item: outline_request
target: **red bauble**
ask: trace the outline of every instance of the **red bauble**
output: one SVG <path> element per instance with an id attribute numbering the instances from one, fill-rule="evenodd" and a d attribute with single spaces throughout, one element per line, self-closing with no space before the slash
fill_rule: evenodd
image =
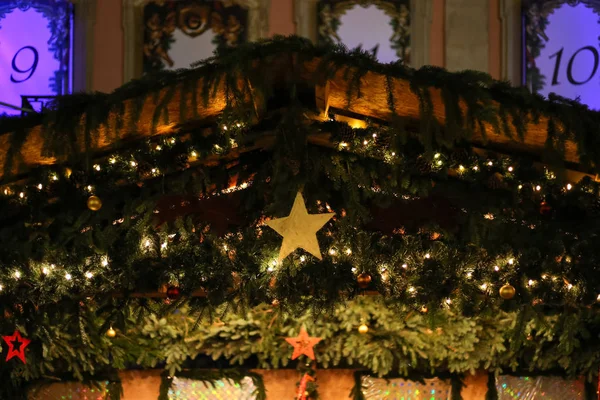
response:
<path id="1" fill-rule="evenodd" d="M 552 208 L 546 201 L 542 201 L 540 205 L 540 214 L 545 215 L 551 214 Z"/>
<path id="2" fill-rule="evenodd" d="M 170 299 L 175 299 L 179 298 L 180 294 L 180 290 L 179 287 L 175 286 L 169 286 L 166 293 L 167 293 L 167 298 Z"/>

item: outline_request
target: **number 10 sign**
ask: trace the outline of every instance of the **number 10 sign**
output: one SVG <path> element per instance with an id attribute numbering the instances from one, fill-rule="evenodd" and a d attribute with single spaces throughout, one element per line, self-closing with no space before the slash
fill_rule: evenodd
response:
<path id="1" fill-rule="evenodd" d="M 58 95 L 70 93 L 71 36 L 71 29 L 72 6 L 65 0 L 32 0 L 28 1 L 0 1 L 0 89 L 0 102 L 21 106 L 21 95 Z M 0 114 L 13 114 L 21 112 L 0 105 Z"/>
<path id="2" fill-rule="evenodd" d="M 577 98 L 592 109 L 600 110 L 600 38 L 600 0 L 590 0 L 578 2 L 530 0 L 525 0 L 525 41 L 527 76 L 527 85 L 534 91 L 546 96 L 552 92 L 571 99 Z"/>

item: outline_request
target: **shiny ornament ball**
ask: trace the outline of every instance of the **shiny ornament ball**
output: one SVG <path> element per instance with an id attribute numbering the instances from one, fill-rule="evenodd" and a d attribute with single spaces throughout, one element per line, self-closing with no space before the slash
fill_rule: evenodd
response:
<path id="1" fill-rule="evenodd" d="M 170 286 L 167 290 L 167 298 L 170 299 L 177 299 L 180 295 L 180 291 L 179 287 L 175 286 Z"/>
<path id="2" fill-rule="evenodd" d="M 98 197 L 93 195 L 88 198 L 87 205 L 88 208 L 93 211 L 97 211 L 101 209 L 102 205 L 102 200 Z"/>
<path id="3" fill-rule="evenodd" d="M 551 213 L 552 209 L 552 208 L 546 201 L 542 201 L 540 205 L 540 214 L 543 215 L 547 215 Z"/>
<path id="4" fill-rule="evenodd" d="M 509 284 L 505 284 L 505 285 L 501 287 L 499 291 L 500 297 L 501 297 L 506 300 L 510 300 L 511 299 L 515 296 L 516 292 L 516 290 L 513 286 Z"/>
<path id="5" fill-rule="evenodd" d="M 368 326 L 365 324 L 361 324 L 358 328 L 358 332 L 361 334 L 366 334 L 369 330 Z"/>
<path id="6" fill-rule="evenodd" d="M 106 335 L 106 336 L 110 338 L 114 338 L 116 335 L 116 331 L 111 327 L 107 330 Z"/>
<path id="7" fill-rule="evenodd" d="M 358 286 L 362 289 L 363 289 L 367 288 L 370 283 L 372 279 L 372 278 L 369 274 L 363 273 L 357 277 Z"/>

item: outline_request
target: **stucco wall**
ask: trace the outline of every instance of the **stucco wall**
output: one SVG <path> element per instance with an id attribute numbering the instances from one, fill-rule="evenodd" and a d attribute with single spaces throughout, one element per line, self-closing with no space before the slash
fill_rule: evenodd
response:
<path id="1" fill-rule="evenodd" d="M 463 64 L 483 69 L 498 79 L 500 72 L 501 48 L 498 0 L 433 0 L 433 10 L 431 32 L 430 31 L 429 61 L 431 65 L 456 67 L 465 53 L 460 51 L 462 47 L 473 53 L 473 47 L 467 41 L 478 39 L 477 48 L 480 53 L 470 62 Z M 94 62 L 91 90 L 109 92 L 123 84 L 124 43 L 122 13 L 122 0 L 96 0 L 96 6 L 93 45 L 93 58 Z M 269 16 L 269 35 L 289 35 L 296 32 L 294 16 L 294 1 L 309 1 L 307 0 L 272 0 Z M 471 29 L 471 24 L 465 24 L 464 19 L 468 17 L 474 19 L 482 35 L 464 34 L 464 29 Z M 471 3 L 475 4 L 482 14 L 477 14 Z"/>

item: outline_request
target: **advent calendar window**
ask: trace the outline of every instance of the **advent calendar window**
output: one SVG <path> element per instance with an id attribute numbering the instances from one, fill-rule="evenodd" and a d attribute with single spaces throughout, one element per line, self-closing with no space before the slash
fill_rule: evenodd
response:
<path id="1" fill-rule="evenodd" d="M 531 91 L 547 96 L 553 92 L 564 97 L 580 100 L 594 109 L 600 109 L 600 26 L 600 0 L 524 0 L 523 5 L 525 73 L 525 83 Z"/>
<path id="2" fill-rule="evenodd" d="M 318 0 L 318 39 L 320 43 L 337 44 L 343 44 L 350 49 L 358 47 L 373 53 L 379 61 L 386 63 L 400 61 L 410 65 L 411 45 L 411 27 L 410 0 Z"/>
<path id="3" fill-rule="evenodd" d="M 17 106 L 22 104 L 21 96 L 53 96 L 67 94 L 72 91 L 72 47 L 73 5 L 66 0 L 0 0 L 0 102 Z M 19 110 L 12 109 L 5 105 L 0 105 L 0 114 L 21 114 Z"/>

